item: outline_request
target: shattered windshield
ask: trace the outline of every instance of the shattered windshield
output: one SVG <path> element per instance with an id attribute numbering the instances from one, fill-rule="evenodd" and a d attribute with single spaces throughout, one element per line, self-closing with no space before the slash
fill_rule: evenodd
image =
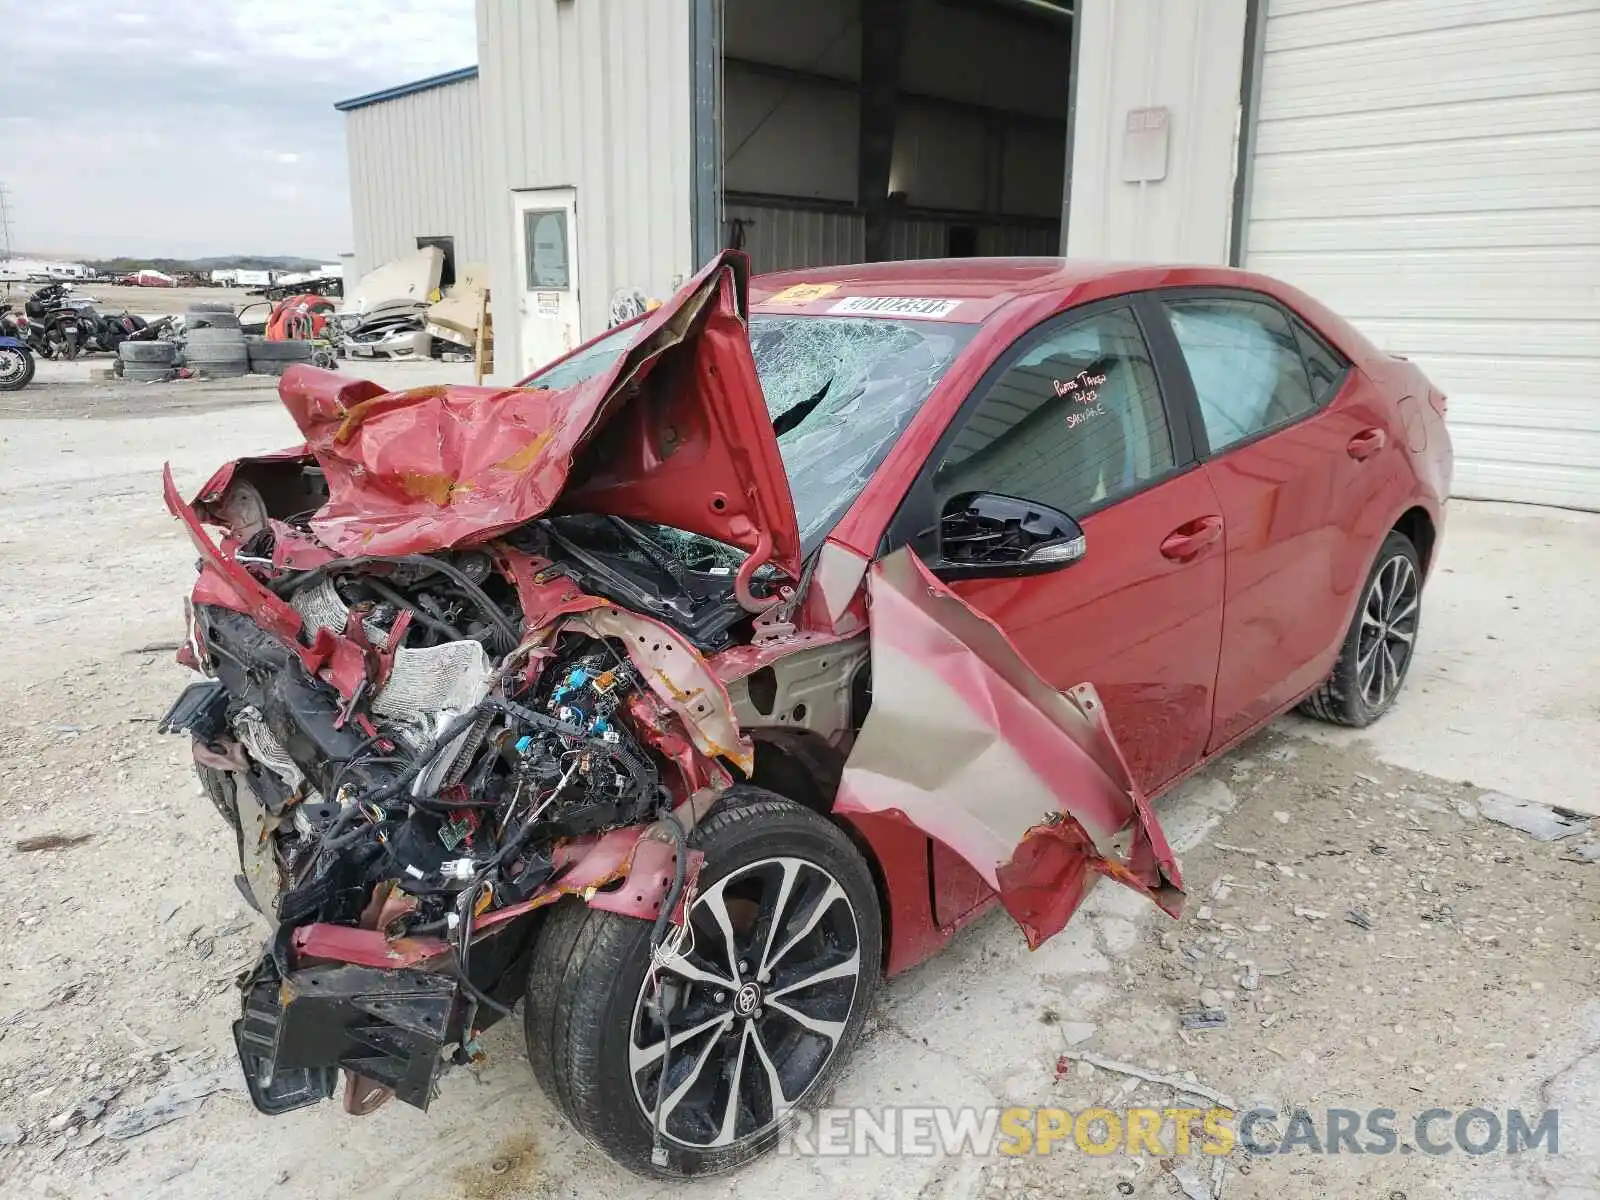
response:
<path id="1" fill-rule="evenodd" d="M 749 340 L 795 504 L 799 533 L 808 554 L 848 508 L 948 367 L 975 332 L 975 326 L 938 321 L 901 321 L 870 317 L 752 315 Z M 631 342 L 637 327 L 622 327 L 530 381 L 549 387 L 569 387 L 603 371 Z"/>

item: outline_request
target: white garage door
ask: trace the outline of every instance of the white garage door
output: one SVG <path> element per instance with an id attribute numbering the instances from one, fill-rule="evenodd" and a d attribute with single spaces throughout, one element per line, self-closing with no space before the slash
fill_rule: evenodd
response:
<path id="1" fill-rule="evenodd" d="M 1299 284 L 1351 319 L 1383 347 L 1414 358 L 1450 397 L 1449 419 L 1457 452 L 1455 495 L 1600 509 L 1600 0 L 1269 0 L 1246 242 L 1248 266 Z"/>

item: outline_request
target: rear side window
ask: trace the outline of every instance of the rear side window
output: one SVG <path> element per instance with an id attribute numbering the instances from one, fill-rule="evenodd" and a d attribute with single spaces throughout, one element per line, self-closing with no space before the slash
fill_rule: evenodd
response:
<path id="1" fill-rule="evenodd" d="M 1319 406 L 1330 400 L 1343 380 L 1348 365 L 1300 324 L 1295 323 L 1295 333 L 1308 376 L 1314 401 Z"/>
<path id="2" fill-rule="evenodd" d="M 1281 310 L 1269 304 L 1233 298 L 1200 297 L 1163 302 L 1192 380 L 1211 450 L 1215 452 L 1312 412 L 1318 403 L 1295 330 Z"/>
<path id="3" fill-rule="evenodd" d="M 958 433 L 932 477 L 940 512 L 951 497 L 972 492 L 991 492 L 1026 500 L 1078 517 L 1130 493 L 1174 467 L 1173 447 L 1154 368 L 1140 329 L 1131 311 L 1117 308 L 1036 336 L 995 382 Z"/>

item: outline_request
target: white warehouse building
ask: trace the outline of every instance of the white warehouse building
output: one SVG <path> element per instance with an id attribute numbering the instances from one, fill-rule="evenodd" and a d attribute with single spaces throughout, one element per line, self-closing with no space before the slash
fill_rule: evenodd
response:
<path id="1" fill-rule="evenodd" d="M 357 269 L 365 270 L 424 243 L 444 244 L 452 261 L 487 265 L 496 334 L 496 379 L 513 380 L 607 327 L 616 296 L 664 297 L 723 245 L 746 249 L 756 271 L 879 259 L 1035 254 L 1236 264 L 1291 280 L 1342 312 L 1385 348 L 1415 358 L 1449 395 L 1459 495 L 1600 509 L 1600 5 L 1593 0 L 795 0 L 477 0 L 479 66 L 339 104 L 347 117 Z"/>

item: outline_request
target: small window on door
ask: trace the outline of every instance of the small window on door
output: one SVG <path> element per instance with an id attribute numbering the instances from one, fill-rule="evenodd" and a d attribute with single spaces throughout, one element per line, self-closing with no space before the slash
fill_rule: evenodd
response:
<path id="1" fill-rule="evenodd" d="M 569 252 L 566 210 L 528 210 L 523 213 L 526 256 L 526 290 L 566 290 L 569 286 Z"/>
<path id="2" fill-rule="evenodd" d="M 1261 302 L 1223 297 L 1201 297 L 1164 302 L 1192 381 L 1211 449 L 1213 453 L 1263 432 L 1287 424 L 1315 410 L 1316 403 L 1295 334 L 1286 316 L 1275 306 Z"/>
<path id="3" fill-rule="evenodd" d="M 1174 467 L 1173 447 L 1154 368 L 1141 331 L 1131 311 L 1116 308 L 1038 336 L 999 377 L 965 423 L 934 473 L 933 484 L 940 511 L 952 496 L 974 492 L 993 492 L 1047 505 L 1076 519 L 1136 490 Z"/>

